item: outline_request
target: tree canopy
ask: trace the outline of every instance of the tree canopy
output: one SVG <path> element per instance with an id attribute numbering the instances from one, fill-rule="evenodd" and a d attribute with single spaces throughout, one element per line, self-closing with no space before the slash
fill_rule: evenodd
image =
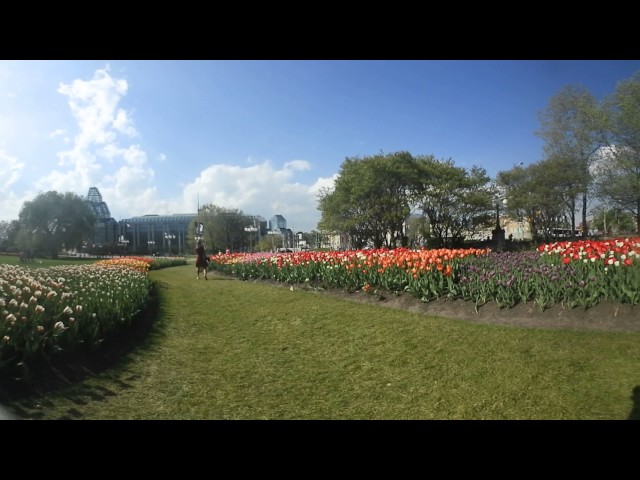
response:
<path id="1" fill-rule="evenodd" d="M 362 248 L 370 242 L 377 248 L 384 246 L 400 246 L 403 238 L 403 223 L 410 213 L 410 197 L 409 186 L 415 164 L 413 157 L 407 152 L 398 152 L 391 154 L 382 154 L 361 158 L 348 158 L 343 162 L 333 190 L 323 189 L 319 195 L 319 208 L 321 215 L 319 226 L 320 230 L 348 233 L 355 248 Z"/>
<path id="2" fill-rule="evenodd" d="M 213 204 L 209 204 L 201 207 L 198 216 L 198 221 L 204 224 L 204 240 L 208 248 L 212 253 L 219 250 L 224 252 L 228 248 L 234 252 L 247 246 L 249 241 L 248 233 L 244 229 L 248 224 L 247 217 L 241 210 L 221 207 Z"/>
<path id="3" fill-rule="evenodd" d="M 435 247 L 452 247 L 459 246 L 465 238 L 488 228 L 491 224 L 493 210 L 493 196 L 489 186 L 490 179 L 483 168 L 475 166 L 469 170 L 455 166 L 452 160 L 438 160 L 431 156 L 419 156 L 417 160 L 417 172 L 412 184 L 412 197 L 429 221 L 430 230 L 429 237 Z"/>
<path id="4" fill-rule="evenodd" d="M 567 229 L 576 230 L 575 212 L 576 208 L 576 196 L 581 190 L 581 183 L 574 172 L 570 169 L 571 162 L 563 158 L 551 157 L 525 167 L 517 166 L 510 170 L 500 171 L 497 176 L 497 183 L 505 188 L 507 203 L 506 213 L 513 218 L 524 219 L 529 223 L 530 231 L 540 235 L 546 242 L 554 236 L 554 229 Z"/>
<path id="5" fill-rule="evenodd" d="M 609 148 L 601 150 L 599 160 L 594 169 L 596 194 L 600 200 L 616 208 L 624 210 L 635 216 L 637 232 L 640 232 L 640 73 L 636 73 L 633 77 L 618 84 L 614 93 L 605 99 L 605 104 L 607 114 L 609 138 Z"/>
<path id="6" fill-rule="evenodd" d="M 94 234 L 96 218 L 94 214 L 83 198 L 71 192 L 59 193 L 54 190 L 39 194 L 32 200 L 24 203 L 19 214 L 20 229 L 18 233 L 17 242 L 22 249 L 30 249 L 49 251 L 52 257 L 56 259 L 61 248 L 81 248 L 83 241 Z"/>
<path id="7" fill-rule="evenodd" d="M 607 235 L 618 235 L 630 233 L 635 229 L 634 219 L 630 213 L 618 208 L 609 209 L 604 206 L 597 209 L 592 222 L 592 226 L 597 230 Z"/>
<path id="8" fill-rule="evenodd" d="M 587 213 L 589 190 L 592 184 L 592 179 L 590 168 L 597 157 L 597 153 L 606 143 L 606 136 L 607 124 L 605 111 L 597 101 L 583 86 L 567 85 L 559 93 L 550 99 L 548 105 L 545 110 L 539 113 L 541 127 L 537 134 L 544 140 L 544 150 L 547 159 L 561 159 L 565 166 L 574 176 L 571 189 L 578 189 L 582 199 L 582 224 L 587 225 Z"/>
<path id="9" fill-rule="evenodd" d="M 325 189 L 319 194 L 319 209 L 322 214 L 319 226 L 322 230 L 349 234 L 352 246 L 359 249 L 371 243 L 374 247 L 397 247 L 408 243 L 408 217 L 413 209 L 419 209 L 428 221 L 429 226 L 423 225 L 422 230 L 435 245 L 442 246 L 459 245 L 465 237 L 486 228 L 491 217 L 492 199 L 488 186 L 489 178 L 483 168 L 475 167 L 469 170 L 455 166 L 451 160 L 438 160 L 431 156 L 414 157 L 405 151 L 360 158 L 347 158 L 342 165 L 333 190 Z"/>

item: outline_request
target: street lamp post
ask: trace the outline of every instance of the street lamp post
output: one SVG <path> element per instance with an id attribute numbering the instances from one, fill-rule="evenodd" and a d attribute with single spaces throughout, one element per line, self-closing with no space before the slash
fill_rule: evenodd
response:
<path id="1" fill-rule="evenodd" d="M 171 241 L 177 237 L 173 234 L 165 233 L 164 236 L 165 240 L 169 241 L 168 242 L 169 250 L 169 255 L 170 257 L 172 253 L 171 248 Z"/>
<path id="2" fill-rule="evenodd" d="M 200 222 L 196 222 L 196 227 L 194 236 L 196 241 L 198 240 L 202 240 L 204 236 L 204 224 Z"/>
<path id="3" fill-rule="evenodd" d="M 153 255 L 154 253 L 154 249 L 155 241 L 153 240 L 147 240 L 148 248 L 151 252 Z"/>
<path id="4" fill-rule="evenodd" d="M 120 235 L 119 240 L 118 242 L 121 247 L 123 247 L 123 254 L 126 255 L 126 251 L 129 240 L 126 239 L 124 235 Z"/>
<path id="5" fill-rule="evenodd" d="M 258 228 L 254 226 L 249 226 L 244 228 L 244 231 L 249 233 L 250 243 L 250 251 L 253 251 L 252 241 L 253 237 L 253 233 L 258 231 Z"/>
<path id="6" fill-rule="evenodd" d="M 124 224 L 120 221 L 120 234 L 118 238 L 118 245 L 122 247 L 123 253 L 125 256 L 126 254 L 127 248 L 129 241 L 126 236 L 127 232 L 127 228 L 130 227 L 130 224 Z"/>
<path id="7" fill-rule="evenodd" d="M 492 232 L 492 240 L 494 244 L 497 251 L 501 251 L 504 247 L 505 243 L 505 230 L 501 227 L 500 222 L 500 204 L 506 207 L 507 203 L 507 199 L 502 196 L 503 195 L 498 194 L 495 198 L 496 202 L 496 228 Z"/>
<path id="8" fill-rule="evenodd" d="M 266 233 L 271 236 L 272 240 L 272 250 L 275 251 L 275 243 L 274 236 L 279 233 L 276 231 L 270 230 Z"/>

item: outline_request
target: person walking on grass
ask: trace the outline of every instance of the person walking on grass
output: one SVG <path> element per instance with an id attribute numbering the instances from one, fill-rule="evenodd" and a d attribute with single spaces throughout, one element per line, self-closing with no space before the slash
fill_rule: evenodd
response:
<path id="1" fill-rule="evenodd" d="M 195 248 L 196 254 L 196 259 L 197 279 L 200 279 L 200 274 L 201 269 L 204 275 L 204 279 L 208 280 L 207 276 L 207 272 L 208 260 L 205 251 L 204 245 L 202 240 L 198 240 L 196 250 Z"/>

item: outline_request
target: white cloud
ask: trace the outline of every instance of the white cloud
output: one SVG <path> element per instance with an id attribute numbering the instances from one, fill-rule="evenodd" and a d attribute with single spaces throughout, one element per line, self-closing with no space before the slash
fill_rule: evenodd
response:
<path id="1" fill-rule="evenodd" d="M 315 183 L 309 188 L 310 193 L 314 194 L 318 194 L 322 189 L 326 189 L 333 190 L 335 186 L 335 182 L 339 176 L 336 172 L 331 178 L 325 178 L 321 177 L 317 179 Z"/>
<path id="2" fill-rule="evenodd" d="M 113 163 L 122 153 L 122 149 L 115 144 L 109 144 L 97 150 L 97 155 L 110 161 L 108 163 Z"/>
<path id="3" fill-rule="evenodd" d="M 48 135 L 50 137 L 48 138 L 54 139 L 57 137 L 62 136 L 66 134 L 66 131 L 63 129 L 56 129 L 56 130 L 52 132 Z"/>
<path id="4" fill-rule="evenodd" d="M 93 186 L 101 175 L 102 166 L 96 160 L 95 154 L 90 152 L 81 150 L 76 147 L 74 150 L 58 153 L 59 161 L 59 166 L 72 165 L 74 168 L 66 171 L 55 170 L 40 179 L 36 180 L 35 184 L 40 190 L 75 191 L 79 189 L 83 191 L 88 191 L 89 187 Z"/>
<path id="5" fill-rule="evenodd" d="M 69 84 L 61 84 L 57 92 L 67 96 L 71 112 L 76 121 L 79 132 L 74 138 L 73 147 L 69 150 L 58 152 L 59 168 L 34 182 L 40 190 L 75 191 L 84 196 L 90 187 L 98 187 L 107 203 L 119 209 L 144 206 L 146 201 L 149 206 L 158 203 L 152 200 L 156 191 L 152 184 L 154 173 L 148 165 L 147 155 L 139 145 L 121 146 L 118 141 L 121 133 L 129 137 L 136 136 L 137 132 L 127 112 L 117 106 L 127 92 L 128 86 L 125 80 L 112 78 L 108 67 L 96 71 L 92 79 L 88 80 L 77 79 Z M 51 136 L 63 134 L 63 130 L 55 130 Z M 106 169 L 107 164 L 115 166 L 114 172 Z"/>
<path id="6" fill-rule="evenodd" d="M 61 84 L 58 89 L 58 93 L 68 96 L 69 105 L 73 115 L 77 120 L 80 132 L 75 139 L 76 147 L 83 149 L 95 144 L 102 144 L 115 141 L 116 132 L 128 132 L 135 131 L 128 120 L 126 113 L 116 109 L 118 103 L 127 92 L 128 86 L 127 81 L 120 79 L 115 79 L 109 75 L 108 68 L 96 70 L 93 79 L 88 81 L 77 79 L 70 84 Z"/>
<path id="7" fill-rule="evenodd" d="M 146 152 L 143 151 L 139 145 L 132 145 L 126 149 L 122 150 L 122 156 L 128 165 L 135 166 L 141 168 L 147 163 L 147 157 Z"/>
<path id="8" fill-rule="evenodd" d="M 0 220 L 8 221 L 18 219 L 20 211 L 25 201 L 33 200 L 34 196 L 31 192 L 27 192 L 21 196 L 18 196 L 12 191 L 3 192 L 0 198 L 0 210 L 3 214 L 0 218 Z"/>
<path id="9" fill-rule="evenodd" d="M 127 135 L 127 136 L 134 137 L 138 135 L 136 130 L 133 126 L 132 121 L 128 117 L 127 112 L 121 109 L 119 109 L 113 122 L 113 127 L 118 131 Z"/>
<path id="10" fill-rule="evenodd" d="M 71 136 L 72 140 L 68 148 L 57 153 L 58 164 L 47 170 L 37 169 L 41 176 L 30 178 L 27 188 L 31 191 L 17 194 L 7 188 L 20 179 L 24 164 L 0 151 L 0 207 L 3 214 L 17 218 L 19 210 L 24 201 L 33 199 L 37 192 L 50 190 L 71 191 L 84 196 L 92 186 L 99 189 L 114 218 L 119 219 L 149 214 L 195 213 L 199 204 L 213 203 L 222 207 L 239 209 L 247 214 L 260 215 L 268 220 L 278 213 L 287 219 L 289 228 L 306 231 L 315 229 L 320 216 L 317 206 L 317 193 L 324 186 L 332 186 L 335 177 L 308 180 L 313 167 L 309 161 L 298 159 L 276 166 L 269 161 L 249 156 L 244 165 L 219 164 L 210 165 L 185 182 L 183 178 L 161 183 L 152 167 L 143 145 L 129 144 L 130 138 L 138 135 L 130 114 L 119 104 L 128 91 L 127 81 L 112 77 L 108 67 L 96 71 L 90 80 L 77 79 L 67 84 L 61 83 L 56 92 L 67 97 L 69 108 L 78 129 L 51 129 L 50 139 Z M 154 157 L 162 171 L 185 170 L 185 164 L 173 164 L 162 152 Z"/>
<path id="11" fill-rule="evenodd" d="M 14 191 L 10 190 L 11 185 L 15 184 L 21 177 L 21 172 L 25 166 L 24 162 L 19 162 L 16 158 L 9 155 L 4 151 L 0 149 L 0 211 L 3 212 L 3 216 L 0 220 L 7 220 L 17 219 L 23 203 L 31 198 L 30 193 L 25 193 L 21 196 L 17 196 Z"/>
<path id="12" fill-rule="evenodd" d="M 185 186 L 182 203 L 174 205 L 174 212 L 195 212 L 199 200 L 200 205 L 212 203 L 222 207 L 240 209 L 246 214 L 261 215 L 268 220 L 278 213 L 287 219 L 288 227 L 307 230 L 315 229 L 320 216 L 317 206 L 316 193 L 320 185 L 333 183 L 333 179 L 319 179 L 310 186 L 294 181 L 296 172 L 311 169 L 309 162 L 301 160 L 285 163 L 282 168 L 274 168 L 269 160 L 245 167 L 221 164 L 213 165 L 202 171 L 194 181 Z"/>
<path id="13" fill-rule="evenodd" d="M 302 160 L 293 160 L 295 161 L 288 162 L 284 164 L 284 169 L 287 170 L 302 171 L 311 169 L 311 166 L 309 162 Z"/>
<path id="14" fill-rule="evenodd" d="M 21 171 L 24 167 L 24 162 L 18 162 L 17 158 L 7 155 L 4 151 L 0 150 L 0 191 L 4 191 L 21 177 Z"/>

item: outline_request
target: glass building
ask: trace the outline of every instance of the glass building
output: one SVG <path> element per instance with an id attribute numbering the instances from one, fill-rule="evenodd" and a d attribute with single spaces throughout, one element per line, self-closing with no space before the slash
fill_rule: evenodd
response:
<path id="1" fill-rule="evenodd" d="M 119 237 L 122 243 L 126 243 L 128 252 L 167 255 L 182 255 L 191 254 L 186 249 L 186 242 L 188 229 L 195 226 L 196 214 L 176 214 L 172 215 L 147 215 L 129 218 L 121 221 Z"/>
<path id="2" fill-rule="evenodd" d="M 112 218 L 108 207 L 97 187 L 90 187 L 86 200 L 97 218 L 94 238 L 88 240 L 92 247 L 104 247 L 112 252 L 118 252 L 122 254 L 129 254 L 188 255 L 193 253 L 187 247 L 188 232 L 195 233 L 197 214 L 149 215 L 138 216 L 118 221 Z M 257 242 L 271 230 L 280 232 L 283 236 L 283 244 L 288 244 L 291 231 L 286 228 L 287 220 L 281 215 L 276 215 L 269 221 L 259 215 L 246 215 L 247 219 L 246 227 L 257 227 L 254 240 Z"/>
<path id="3" fill-rule="evenodd" d="M 108 206 L 104 201 L 97 187 L 91 187 L 85 200 L 93 212 L 96 216 L 95 233 L 94 238 L 89 240 L 96 246 L 105 246 L 116 243 L 117 237 L 118 223 L 111 215 Z"/>
<path id="4" fill-rule="evenodd" d="M 273 216 L 269 223 L 269 226 L 270 230 L 275 231 L 282 231 L 282 230 L 287 228 L 287 222 L 286 220 L 283 216 L 278 214 L 278 215 Z"/>

